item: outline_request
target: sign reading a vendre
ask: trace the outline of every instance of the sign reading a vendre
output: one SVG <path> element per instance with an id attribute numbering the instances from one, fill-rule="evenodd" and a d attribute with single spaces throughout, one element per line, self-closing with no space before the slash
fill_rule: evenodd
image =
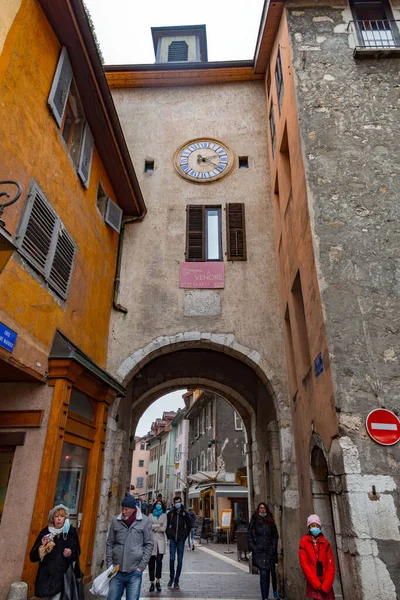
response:
<path id="1" fill-rule="evenodd" d="M 216 262 L 186 262 L 180 263 L 180 281 L 179 286 L 180 288 L 191 289 L 200 288 L 207 289 L 224 288 L 224 262 L 220 261 Z"/>

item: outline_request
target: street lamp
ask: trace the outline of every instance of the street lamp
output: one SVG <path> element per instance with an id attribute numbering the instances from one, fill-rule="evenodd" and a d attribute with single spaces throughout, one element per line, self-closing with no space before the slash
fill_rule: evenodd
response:
<path id="1" fill-rule="evenodd" d="M 0 205 L 0 273 L 2 272 L 16 247 L 13 242 L 10 234 L 5 228 L 5 222 L 1 219 L 5 208 L 16 202 L 20 197 L 23 189 L 19 183 L 12 181 L 0 181 L 0 185 L 13 185 L 17 187 L 17 192 L 11 200 Z M 0 192 L 0 198 L 3 196 L 10 198 L 10 194 L 6 192 Z"/>

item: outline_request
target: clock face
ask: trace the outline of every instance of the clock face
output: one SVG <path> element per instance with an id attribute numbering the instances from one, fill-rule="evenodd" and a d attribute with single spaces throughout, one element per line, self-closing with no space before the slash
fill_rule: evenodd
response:
<path id="1" fill-rule="evenodd" d="M 233 154 L 225 145 L 218 141 L 210 138 L 200 138 L 187 143 L 176 152 L 174 161 L 175 167 L 179 175 L 190 181 L 198 183 L 209 183 L 220 179 L 230 172 L 233 165 Z"/>

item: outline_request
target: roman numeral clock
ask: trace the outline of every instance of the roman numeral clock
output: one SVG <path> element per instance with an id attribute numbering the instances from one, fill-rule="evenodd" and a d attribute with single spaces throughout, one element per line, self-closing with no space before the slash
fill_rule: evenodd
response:
<path id="1" fill-rule="evenodd" d="M 219 180 L 230 172 L 234 163 L 233 153 L 226 145 L 212 138 L 199 138 L 186 143 L 175 153 L 174 162 L 175 169 L 181 177 L 192 182 L 199 183 L 211 183 Z"/>

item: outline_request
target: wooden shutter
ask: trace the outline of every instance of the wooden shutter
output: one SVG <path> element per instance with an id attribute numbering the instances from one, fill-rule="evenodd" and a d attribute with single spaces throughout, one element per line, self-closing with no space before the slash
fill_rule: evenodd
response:
<path id="1" fill-rule="evenodd" d="M 228 260 L 234 261 L 243 260 L 247 260 L 245 226 L 245 207 L 243 203 L 227 203 L 227 254 Z"/>
<path id="2" fill-rule="evenodd" d="M 34 184 L 29 194 L 26 206 L 18 232 L 16 236 L 17 244 L 22 255 L 46 277 L 50 270 L 51 261 L 54 250 L 59 222 L 59 218 L 36 185 Z"/>
<path id="3" fill-rule="evenodd" d="M 64 299 L 67 298 L 76 252 L 76 245 L 67 231 L 64 226 L 60 223 L 57 242 L 55 251 L 48 280 L 49 285 Z"/>
<path id="4" fill-rule="evenodd" d="M 48 103 L 51 109 L 53 115 L 59 127 L 61 126 L 67 102 L 73 75 L 72 69 L 66 48 L 63 47 L 61 52 L 53 82 L 49 96 Z"/>
<path id="5" fill-rule="evenodd" d="M 93 135 L 87 122 L 85 125 L 82 142 L 78 170 L 78 174 L 82 182 L 86 189 L 88 188 L 90 179 L 90 175 L 94 144 Z"/>
<path id="6" fill-rule="evenodd" d="M 187 208 L 187 227 L 186 256 L 186 261 L 205 262 L 205 214 L 204 206 L 196 205 L 189 205 Z"/>
<path id="7" fill-rule="evenodd" d="M 119 234 L 121 230 L 121 226 L 122 222 L 123 212 L 119 206 L 109 198 L 107 200 L 107 204 L 105 218 L 105 222 L 111 227 Z"/>

